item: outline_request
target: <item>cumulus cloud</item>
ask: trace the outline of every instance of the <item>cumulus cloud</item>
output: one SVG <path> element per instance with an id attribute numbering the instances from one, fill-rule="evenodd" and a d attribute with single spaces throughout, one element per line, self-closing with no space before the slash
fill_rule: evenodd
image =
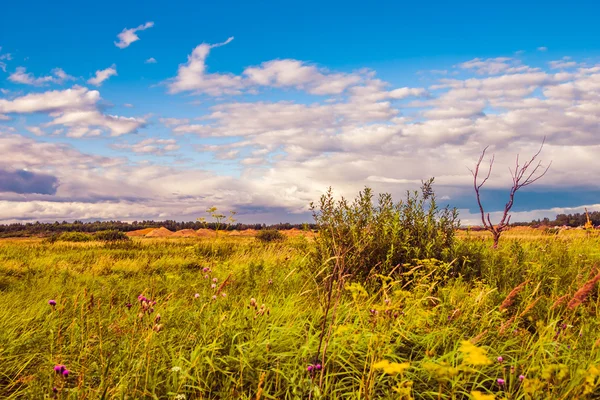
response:
<path id="1" fill-rule="evenodd" d="M 47 85 L 51 83 L 60 84 L 70 80 L 75 80 L 76 78 L 65 73 L 61 68 L 57 68 L 51 71 L 53 75 L 37 77 L 37 78 L 31 73 L 27 72 L 25 67 L 17 67 L 14 73 L 11 74 L 8 79 L 12 82 L 22 84 L 36 86 L 43 86 Z"/>
<path id="2" fill-rule="evenodd" d="M 135 28 L 126 28 L 120 33 L 117 36 L 119 40 L 114 42 L 115 46 L 116 46 L 122 49 L 127 47 L 134 42 L 140 40 L 139 36 L 135 33 L 137 32 L 145 30 L 154 26 L 154 22 L 147 22 Z"/>
<path id="3" fill-rule="evenodd" d="M 103 70 L 97 70 L 94 77 L 89 79 L 87 83 L 97 86 L 101 86 L 103 82 L 110 78 L 112 76 L 116 76 L 117 74 L 116 66 L 114 64 L 111 66 Z"/>
<path id="4" fill-rule="evenodd" d="M 231 37 L 224 42 L 215 44 L 210 44 L 202 43 L 193 50 L 186 63 L 179 66 L 177 76 L 170 81 L 168 85 L 170 93 L 186 92 L 187 91 L 199 94 L 203 93 L 214 96 L 219 96 L 225 94 L 240 94 L 240 89 L 244 86 L 241 77 L 231 74 L 207 73 L 205 60 L 212 49 L 226 45 L 235 38 Z"/>
<path id="5" fill-rule="evenodd" d="M 150 138 L 134 143 L 124 143 L 114 144 L 112 147 L 116 149 L 127 150 L 140 154 L 144 154 L 163 155 L 167 153 L 176 151 L 180 148 L 175 139 L 165 139 Z"/>
<path id="6" fill-rule="evenodd" d="M 146 64 L 153 64 L 157 63 L 157 60 L 155 58 L 151 57 L 146 60 L 145 61 Z"/>
<path id="7" fill-rule="evenodd" d="M 51 91 L 40 93 L 32 93 L 9 100 L 0 98 L 0 114 L 21 114 L 46 113 L 53 119 L 44 126 L 62 125 L 69 128 L 68 135 L 74 137 L 99 135 L 103 129 L 110 132 L 113 137 L 134 132 L 145 125 L 146 121 L 141 118 L 131 118 L 106 114 L 99 108 L 98 103 L 101 99 L 98 91 L 76 86 L 74 88 L 61 91 Z"/>

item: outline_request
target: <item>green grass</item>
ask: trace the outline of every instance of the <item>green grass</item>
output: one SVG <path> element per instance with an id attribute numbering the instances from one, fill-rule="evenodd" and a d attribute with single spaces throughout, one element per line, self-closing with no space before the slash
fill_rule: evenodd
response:
<path id="1" fill-rule="evenodd" d="M 538 236 L 501 240 L 501 249 L 492 251 L 486 238 L 461 236 L 456 251 L 464 257 L 448 265 L 431 260 L 416 261 L 403 269 L 403 274 L 354 285 L 345 290 L 335 314 L 321 372 L 314 374 L 307 373 L 307 366 L 321 361 L 317 355 L 323 316 L 323 292 L 308 261 L 312 243 L 302 238 L 267 244 L 245 237 L 209 239 L 138 239 L 125 243 L 77 242 L 47 243 L 38 239 L 0 240 L 0 398 L 52 399 L 54 386 L 60 399 L 172 399 L 182 395 L 189 399 L 392 399 L 405 398 L 432 399 L 472 398 L 473 391 L 508 399 L 547 399 L 600 398 L 593 367 L 600 365 L 600 310 L 597 284 L 588 295 L 585 303 L 571 310 L 564 304 L 551 309 L 554 302 L 564 294 L 570 299 L 594 274 L 593 266 L 600 261 L 600 239 L 594 236 Z M 469 365 L 459 347 L 464 340 L 474 340 L 492 362 L 488 365 Z M 381 360 L 411 365 L 400 374 L 390 374 L 373 366 Z M 505 312 L 499 306 L 511 290 L 526 279 L 530 281 Z M 152 313 L 145 311 L 137 298 L 141 294 L 155 302 Z M 72 372 L 66 379 L 59 376 L 52 369 L 62 363 Z M 58 303 L 54 308 L 47 303 L 52 298 Z M 257 308 L 249 306 L 253 297 Z"/>

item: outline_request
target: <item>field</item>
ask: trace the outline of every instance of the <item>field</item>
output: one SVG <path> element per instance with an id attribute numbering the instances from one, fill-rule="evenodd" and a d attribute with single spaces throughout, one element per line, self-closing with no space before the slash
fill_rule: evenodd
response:
<path id="1" fill-rule="evenodd" d="M 374 276 L 367 282 L 347 282 L 334 308 L 327 310 L 321 272 L 310 263 L 316 241 L 299 235 L 268 244 L 247 236 L 200 238 L 136 238 L 123 242 L 50 242 L 39 239 L 7 239 L 0 241 L 0 398 L 13 399 L 386 399 L 600 399 L 600 308 L 598 292 L 600 244 L 598 235 L 575 230 L 552 236 L 536 230 L 507 231 L 498 250 L 492 250 L 486 233 L 459 233 L 455 246 L 461 257 L 452 262 L 417 260 L 392 274 Z M 65 377 L 59 365 L 69 371 Z"/>

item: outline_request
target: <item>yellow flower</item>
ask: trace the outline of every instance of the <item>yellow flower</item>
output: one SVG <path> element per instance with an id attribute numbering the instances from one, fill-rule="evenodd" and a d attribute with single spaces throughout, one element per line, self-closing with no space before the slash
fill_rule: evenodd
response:
<path id="1" fill-rule="evenodd" d="M 374 364 L 374 369 L 383 369 L 384 373 L 391 374 L 403 373 L 406 369 L 410 367 L 410 365 L 408 362 L 400 363 L 394 363 L 396 362 L 391 363 L 385 359 Z"/>
<path id="2" fill-rule="evenodd" d="M 493 394 L 485 394 L 481 392 L 477 391 L 473 391 L 472 390 L 471 395 L 474 400 L 493 400 L 495 399 L 495 395 Z"/>
<path id="3" fill-rule="evenodd" d="M 468 341 L 462 341 L 459 350 L 464 356 L 463 362 L 468 364 L 475 365 L 488 365 L 493 362 L 486 356 L 486 350 L 478 347 Z"/>

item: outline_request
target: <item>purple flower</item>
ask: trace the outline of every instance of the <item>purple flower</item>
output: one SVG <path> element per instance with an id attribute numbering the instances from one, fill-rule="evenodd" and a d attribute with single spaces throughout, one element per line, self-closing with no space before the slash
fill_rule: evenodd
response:
<path id="1" fill-rule="evenodd" d="M 216 288 L 216 284 L 212 283 L 214 284 L 211 284 L 211 288 L 214 289 Z"/>
<path id="2" fill-rule="evenodd" d="M 314 367 L 312 366 L 314 365 L 310 365 L 307 367 L 307 371 L 310 372 L 312 372 Z"/>
<path id="3" fill-rule="evenodd" d="M 148 299 L 144 296 L 141 294 L 138 296 L 138 300 L 141 302 L 148 301 Z"/>
<path id="4" fill-rule="evenodd" d="M 322 369 L 322 365 L 321 364 L 317 364 L 314 366 L 315 370 L 320 370 Z"/>
<path id="5" fill-rule="evenodd" d="M 523 375 L 519 375 L 519 381 L 521 381 L 522 382 L 525 378 L 525 376 Z"/>
<path id="6" fill-rule="evenodd" d="M 65 366 L 63 365 L 57 364 L 59 365 L 55 365 L 54 370 L 57 373 L 61 373 L 65 370 Z"/>
<path id="7" fill-rule="evenodd" d="M 65 368 L 62 372 L 62 374 L 64 377 L 68 377 L 68 376 L 70 372 L 69 370 Z"/>
<path id="8" fill-rule="evenodd" d="M 48 301 L 48 304 L 54 307 L 57 304 L 55 300 L 52 299 Z"/>
<path id="9" fill-rule="evenodd" d="M 504 362 L 503 361 L 503 357 L 502 356 L 498 356 L 500 357 L 497 357 L 497 361 L 500 363 Z"/>
<path id="10" fill-rule="evenodd" d="M 211 298 L 212 300 L 216 300 L 217 298 L 216 294 L 215 296 L 214 294 Z"/>
<path id="11" fill-rule="evenodd" d="M 127 303 L 126 306 L 129 310 L 132 306 L 132 304 L 131 303 Z"/>
<path id="12" fill-rule="evenodd" d="M 194 298 L 199 298 L 200 296 L 199 292 L 198 294 L 197 292 L 194 296 Z"/>
<path id="13" fill-rule="evenodd" d="M 212 280 L 215 284 L 218 280 L 216 277 L 212 279 Z"/>
<path id="14" fill-rule="evenodd" d="M 505 380 L 501 378 L 498 378 L 497 381 L 498 385 L 502 386 L 505 385 Z"/>
<path id="15" fill-rule="evenodd" d="M 58 391 L 59 390 L 55 387 L 52 388 L 53 393 L 57 393 Z"/>

